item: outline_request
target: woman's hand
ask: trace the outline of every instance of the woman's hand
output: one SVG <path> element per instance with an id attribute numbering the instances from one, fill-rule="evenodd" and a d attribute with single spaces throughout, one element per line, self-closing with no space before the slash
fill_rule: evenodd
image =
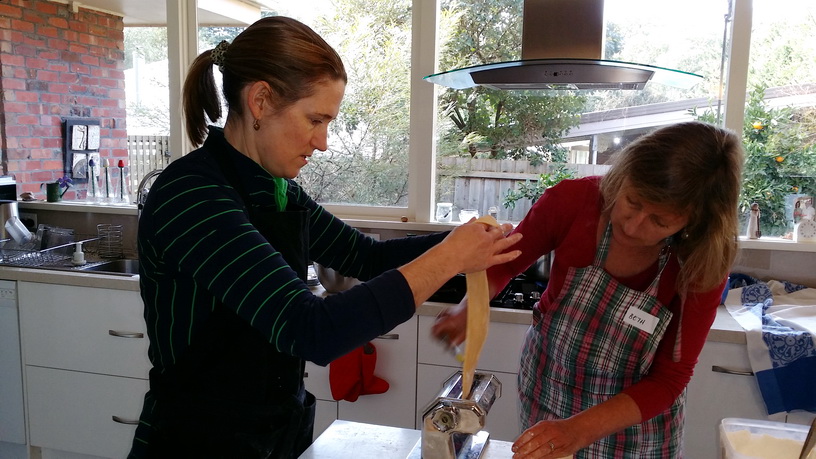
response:
<path id="1" fill-rule="evenodd" d="M 404 276 L 411 288 L 417 307 L 425 301 L 448 280 L 458 273 L 478 272 L 494 265 L 511 261 L 521 254 L 520 250 L 507 250 L 521 239 L 521 233 L 516 233 L 505 237 L 506 233 L 512 230 L 512 225 L 508 224 L 493 226 L 477 222 L 473 220 L 454 229 L 444 240 L 414 260 L 400 267 L 399 270 Z"/>
<path id="2" fill-rule="evenodd" d="M 450 347 L 459 345 L 465 340 L 467 319 L 467 297 L 465 297 L 460 304 L 445 309 L 438 315 L 434 324 L 431 329 L 432 336 L 441 341 Z"/>
<path id="3" fill-rule="evenodd" d="M 512 225 L 507 223 L 496 226 L 492 226 L 485 223 L 477 222 L 472 218 L 469 222 L 454 229 L 435 249 L 440 249 L 438 256 L 459 264 L 457 272 L 465 273 L 476 272 L 486 269 L 491 266 L 511 261 L 521 254 L 519 250 L 504 252 L 518 242 L 523 237 L 519 232 L 506 237 L 504 236 L 514 229 Z"/>
<path id="4" fill-rule="evenodd" d="M 521 434 L 513 444 L 514 459 L 523 458 L 556 458 L 567 457 L 597 441 L 631 426 L 642 422 L 640 411 L 633 399 L 626 394 L 620 393 L 567 419 L 540 421 Z"/>
<path id="5" fill-rule="evenodd" d="M 574 427 L 570 420 L 556 420 L 554 421 L 540 421 L 525 431 L 517 438 L 512 447 L 513 459 L 540 459 L 546 459 L 568 457 L 585 446 L 579 438 L 578 432 L 574 432 Z"/>

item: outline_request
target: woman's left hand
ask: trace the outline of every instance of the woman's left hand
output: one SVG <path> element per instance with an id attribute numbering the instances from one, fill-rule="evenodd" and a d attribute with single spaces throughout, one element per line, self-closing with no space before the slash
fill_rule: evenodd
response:
<path id="1" fill-rule="evenodd" d="M 433 337 L 444 342 L 449 347 L 460 345 L 466 339 L 467 311 L 465 300 L 456 306 L 449 307 L 444 310 L 437 316 L 436 320 L 431 329 L 431 333 Z"/>
<path id="2" fill-rule="evenodd" d="M 554 421 L 540 421 L 525 431 L 517 438 L 512 447 L 513 459 L 528 458 L 536 458 L 551 459 L 569 457 L 582 447 L 579 437 L 572 432 L 570 420 L 556 420 Z"/>

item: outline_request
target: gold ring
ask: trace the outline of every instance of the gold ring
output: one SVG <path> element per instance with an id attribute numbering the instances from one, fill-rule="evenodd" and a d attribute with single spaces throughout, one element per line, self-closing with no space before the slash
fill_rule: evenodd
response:
<path id="1" fill-rule="evenodd" d="M 551 454 L 554 451 L 555 447 L 554 443 L 551 441 L 548 442 L 551 449 Z"/>

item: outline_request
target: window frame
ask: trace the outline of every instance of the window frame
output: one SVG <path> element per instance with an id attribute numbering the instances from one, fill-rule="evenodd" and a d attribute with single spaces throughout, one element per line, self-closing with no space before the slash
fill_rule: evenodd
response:
<path id="1" fill-rule="evenodd" d="M 409 221 L 420 223 L 435 223 L 434 217 L 436 176 L 436 112 L 438 92 L 436 85 L 424 81 L 423 77 L 437 72 L 437 40 L 440 0 L 412 0 L 412 30 L 408 162 L 408 181 L 409 191 L 407 207 L 362 206 L 325 204 L 326 209 L 341 218 L 353 220 L 398 221 L 405 218 Z M 751 0 L 731 0 L 732 18 L 728 53 L 729 57 L 725 80 L 724 102 L 725 109 L 724 126 L 741 135 L 746 99 L 753 8 Z M 197 19 L 194 7 L 188 1 L 168 2 L 168 48 L 181 50 L 170 55 L 170 100 L 181 93 L 181 86 L 187 74 L 187 68 L 198 53 L 190 49 L 197 43 Z M 172 159 L 177 159 L 181 152 L 189 152 L 189 143 L 184 135 L 182 114 L 171 105 L 171 143 Z"/>

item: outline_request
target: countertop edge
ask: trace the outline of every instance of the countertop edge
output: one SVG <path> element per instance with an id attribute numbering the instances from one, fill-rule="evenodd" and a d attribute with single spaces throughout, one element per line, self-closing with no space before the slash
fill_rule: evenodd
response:
<path id="1" fill-rule="evenodd" d="M 724 305 L 720 305 L 717 310 L 717 314 L 707 337 L 707 341 L 738 344 L 747 344 L 745 331 L 728 312 Z M 532 313 L 528 310 L 520 310 L 500 308 L 491 308 L 491 322 L 506 323 L 528 325 L 532 323 Z M 453 305 L 445 303 L 425 302 L 417 311 L 417 315 L 424 316 L 436 316 L 447 307 Z"/>
<path id="2" fill-rule="evenodd" d="M 22 268 L 6 266 L 0 266 L 0 279 L 99 288 L 105 288 L 117 290 L 140 291 L 139 275 L 131 276 L 109 275 L 76 271 L 69 271 L 34 268 Z M 746 344 L 745 331 L 728 312 L 724 305 L 719 305 L 714 322 L 708 334 L 707 341 L 740 344 Z M 527 325 L 532 323 L 532 313 L 528 310 L 522 310 L 493 307 L 490 312 L 491 322 Z M 434 317 L 453 304 L 436 302 L 426 302 L 417 309 L 416 314 L 420 316 L 430 316 Z M 313 293 L 320 296 L 325 294 L 320 287 L 312 288 Z"/>
<path id="3" fill-rule="evenodd" d="M 104 288 L 117 290 L 140 291 L 139 275 L 130 276 L 114 275 L 65 270 L 56 270 L 40 268 L 22 268 L 6 266 L 0 266 L 0 278 L 7 280 L 76 286 L 96 288 Z"/>

